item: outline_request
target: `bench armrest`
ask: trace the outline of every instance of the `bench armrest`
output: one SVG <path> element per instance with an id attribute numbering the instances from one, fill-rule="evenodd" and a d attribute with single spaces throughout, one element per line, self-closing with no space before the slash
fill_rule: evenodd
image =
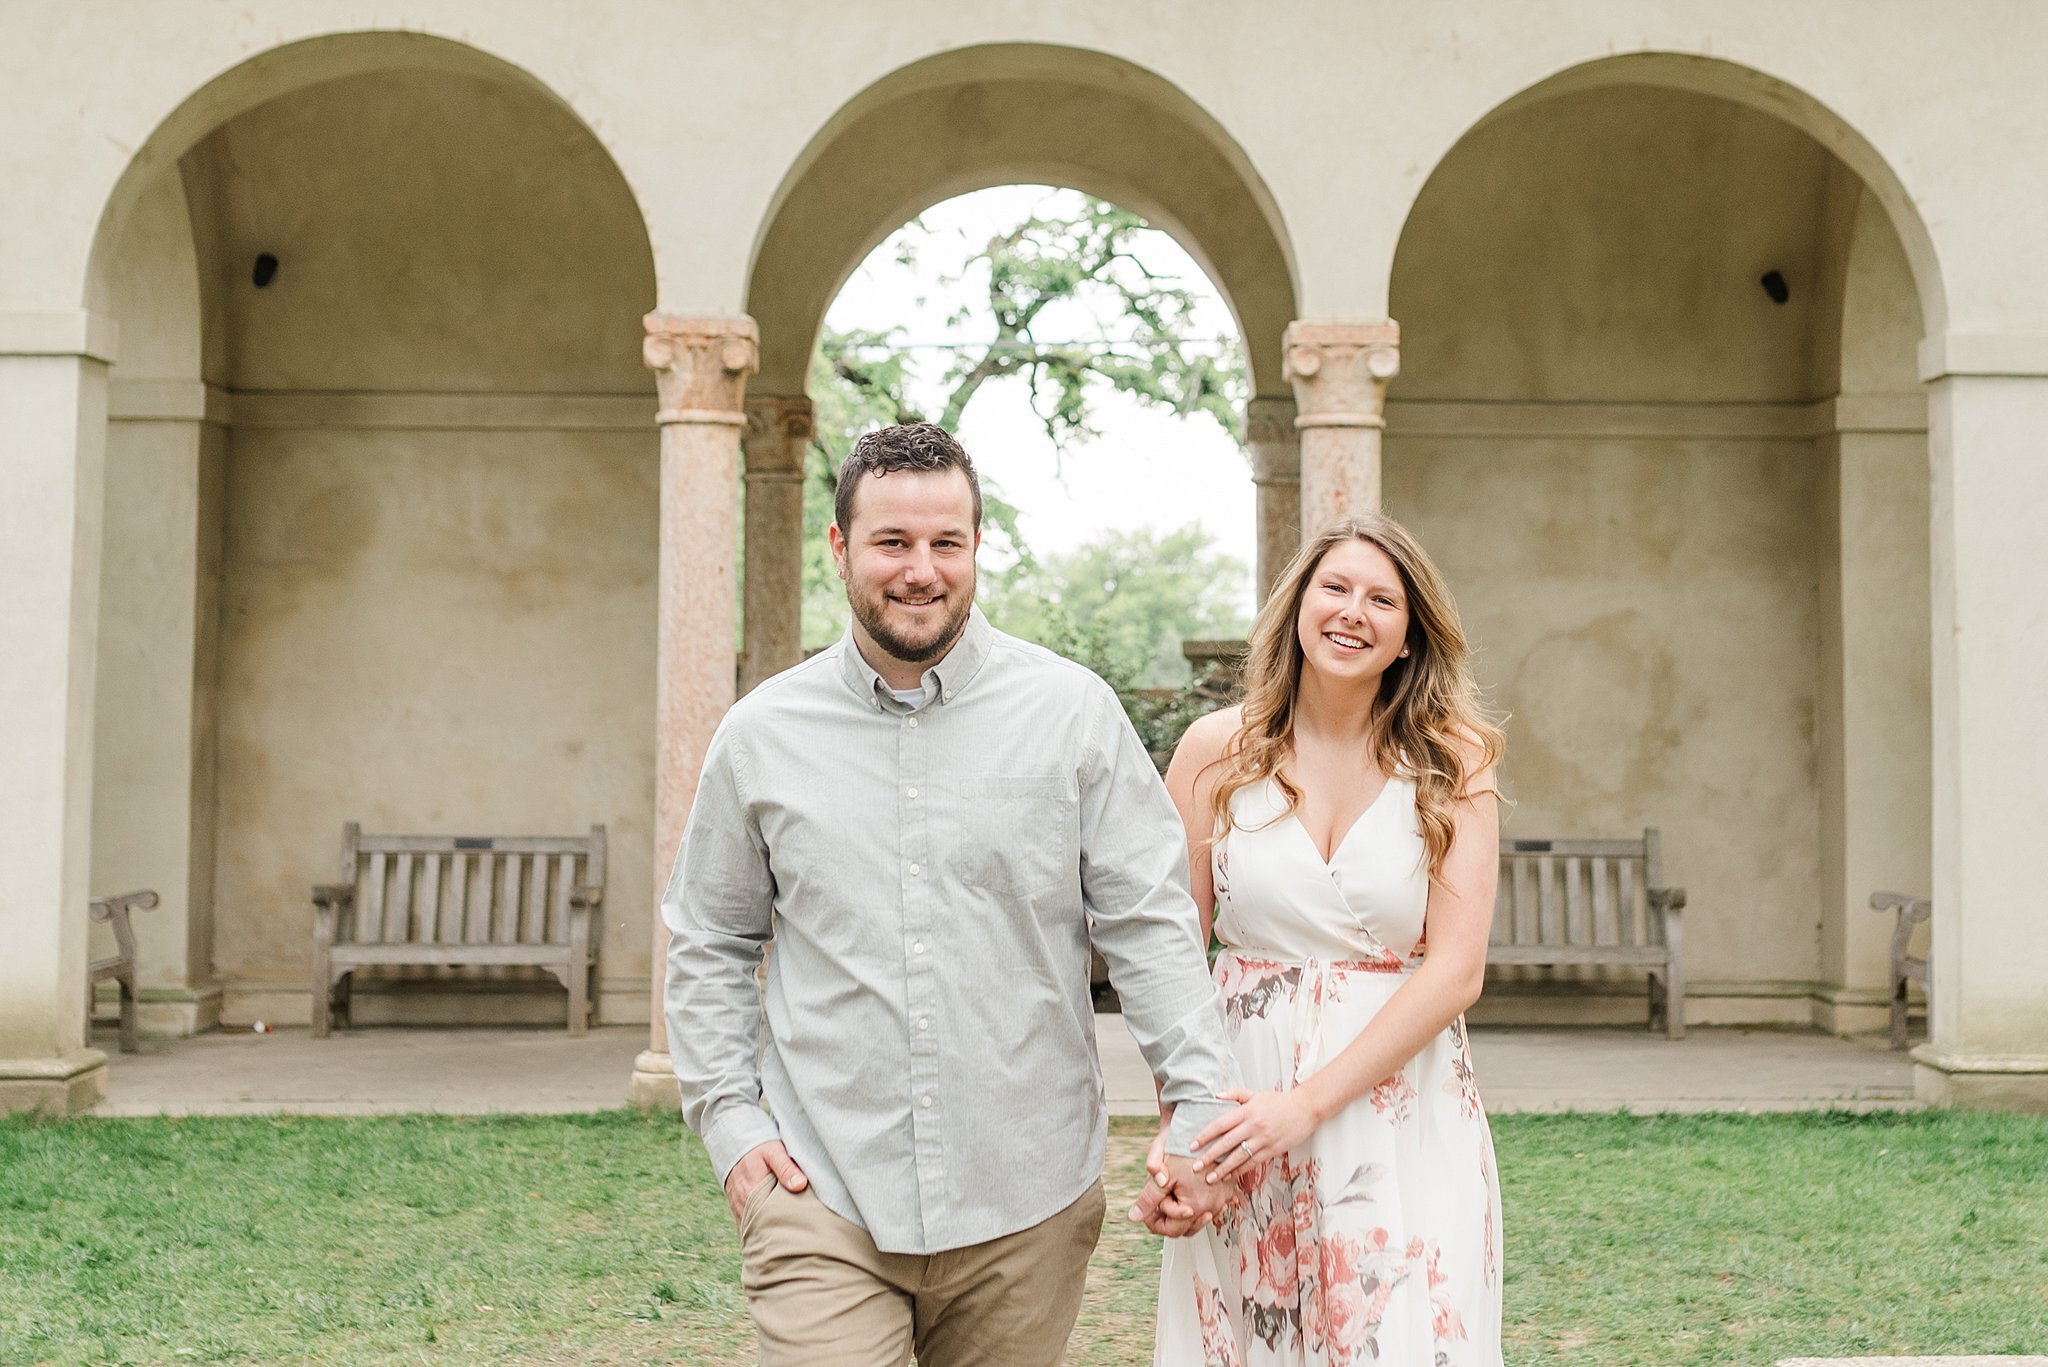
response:
<path id="1" fill-rule="evenodd" d="M 583 884 L 572 889 L 569 896 L 571 906 L 593 908 L 602 903 L 603 889 L 601 885 Z"/>
<path id="2" fill-rule="evenodd" d="M 1870 908 L 1878 912 L 1897 911 L 1907 922 L 1916 924 L 1931 917 L 1931 902 L 1927 899 L 1919 898 L 1893 892 L 1878 892 L 1871 895 Z"/>
<path id="3" fill-rule="evenodd" d="M 312 900 L 316 906 L 339 908 L 352 906 L 355 898 L 355 889 L 353 885 L 345 884 L 329 884 L 327 885 L 315 885 L 312 890 Z"/>
<path id="4" fill-rule="evenodd" d="M 160 904 L 156 891 L 144 889 L 106 897 L 89 899 L 89 915 L 92 920 L 105 922 L 131 910 L 152 910 Z"/>
<path id="5" fill-rule="evenodd" d="M 1687 903 L 1687 895 L 1684 888 L 1651 888 L 1646 890 L 1647 904 L 1652 910 L 1667 913 L 1683 910 Z"/>

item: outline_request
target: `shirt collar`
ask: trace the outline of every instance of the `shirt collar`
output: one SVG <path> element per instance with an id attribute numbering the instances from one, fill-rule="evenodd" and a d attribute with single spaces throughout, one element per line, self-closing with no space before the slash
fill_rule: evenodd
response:
<path id="1" fill-rule="evenodd" d="M 968 620 L 959 638 L 942 658 L 926 667 L 921 677 L 927 705 L 949 701 L 976 676 L 990 653 L 995 632 L 978 606 L 971 607 Z M 886 683 L 861 654 L 850 623 L 840 645 L 842 676 L 855 695 L 878 708 L 900 708 Z"/>

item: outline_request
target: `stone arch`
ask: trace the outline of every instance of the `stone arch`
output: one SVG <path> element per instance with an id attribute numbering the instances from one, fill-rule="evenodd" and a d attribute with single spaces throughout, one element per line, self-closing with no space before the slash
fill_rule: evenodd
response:
<path id="1" fill-rule="evenodd" d="M 1280 335 L 1295 315 L 1294 257 L 1274 199 L 1236 141 L 1195 101 L 1163 78 L 1120 59 L 1087 50 L 1025 44 L 969 47 L 920 60 L 875 83 L 840 109 L 815 135 L 785 177 L 757 234 L 749 275 L 747 310 L 762 327 L 761 367 L 753 387 L 768 394 L 800 394 L 823 315 L 845 280 L 872 248 L 917 212 L 944 199 L 995 184 L 1044 183 L 1078 189 L 1137 211 L 1173 235 L 1216 283 L 1241 326 L 1256 395 L 1285 398 L 1290 392 L 1280 373 Z"/>
<path id="2" fill-rule="evenodd" d="M 300 881 L 327 871 L 342 820 L 391 829 L 612 829 L 615 906 L 604 963 L 614 1017 L 644 1013 L 649 865 L 657 443 L 639 317 L 655 295 L 650 237 L 635 192 L 587 121 L 531 73 L 467 44 L 420 34 L 370 31 L 309 38 L 248 58 L 185 98 L 150 135 L 110 194 L 91 253 L 85 294 L 90 308 L 151 327 L 111 371 L 105 588 L 100 632 L 113 656 L 149 659 L 181 687 L 140 688 L 136 671 L 103 672 L 95 712 L 103 736 L 153 737 L 182 763 L 144 763 L 138 740 L 101 747 L 95 783 L 130 813 L 97 801 L 94 867 L 163 866 L 182 839 L 188 867 L 169 877 L 156 985 L 191 1006 L 158 1028 L 204 1028 L 211 1017 L 297 1019 L 310 932 Z M 166 584 L 183 609 L 176 619 L 121 606 Z M 500 994 L 511 1016 L 546 1018 L 547 1005 Z M 281 259 L 272 285 L 251 278 L 259 251 Z M 456 992 L 430 1008 L 461 1017 L 477 1003 Z M 115 560 L 139 535 L 158 548 L 148 559 Z M 137 726 L 136 708 L 170 709 Z M 612 662 L 594 682 L 587 661 Z"/>
<path id="3" fill-rule="evenodd" d="M 1929 731 L 1926 687 L 1890 686 L 1926 663 L 1927 639 L 1891 628 L 1883 680 L 1870 673 L 1873 596 L 1927 599 L 1925 403 L 1914 380 L 1914 342 L 1944 315 L 1944 291 L 1929 235 L 1897 175 L 1855 130 L 1804 92 L 1752 69 L 1713 59 L 1653 52 L 1575 66 L 1506 100 L 1465 131 L 1436 164 L 1411 205 L 1389 276 L 1391 310 L 1402 326 L 1402 368 L 1388 395 L 1387 503 L 1439 549 L 1482 642 L 1487 683 L 1520 724 L 1508 771 L 1522 831 L 1663 829 L 1670 873 L 1691 892 L 1690 972 L 1706 1018 L 1864 1029 L 1875 1023 L 1881 930 L 1861 903 L 1885 878 L 1925 885 L 1930 817 L 1924 745 L 1868 744 L 1881 731 Z M 1597 1000 L 1604 983 L 1573 984 Z"/>
<path id="4" fill-rule="evenodd" d="M 1910 264 L 1928 334 L 1944 331 L 1948 313 L 1943 275 L 1934 243 L 1913 196 L 1889 161 L 1857 128 L 1805 89 L 1753 66 L 1692 53 L 1648 51 L 1604 57 L 1569 67 L 1504 99 L 1463 132 L 1436 160 L 1430 176 L 1473 134 L 1528 107 L 1571 93 L 1621 86 L 1644 86 L 1722 99 L 1769 116 L 1807 135 L 1847 167 L 1884 208 Z"/>
<path id="5" fill-rule="evenodd" d="M 419 70 L 470 76 L 515 87 L 569 113 L 600 146 L 604 139 L 554 89 L 521 66 L 467 42 L 421 32 L 367 29 L 299 39 L 249 56 L 196 89 L 168 111 L 129 160 L 107 195 L 87 261 L 82 301 L 87 308 L 99 308 L 108 300 L 110 285 L 106 255 L 110 243 L 154 182 L 213 131 L 269 100 L 333 80 L 375 72 Z"/>

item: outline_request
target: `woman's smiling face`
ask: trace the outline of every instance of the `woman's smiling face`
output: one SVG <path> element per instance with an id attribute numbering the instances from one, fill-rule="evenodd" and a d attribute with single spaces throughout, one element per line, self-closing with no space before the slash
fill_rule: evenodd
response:
<path id="1" fill-rule="evenodd" d="M 1392 559 L 1374 543 L 1353 538 L 1331 548 L 1316 566 L 1303 593 L 1296 629 L 1306 666 L 1339 681 L 1360 681 L 1381 676 L 1405 649 L 1410 623 L 1407 591 Z"/>

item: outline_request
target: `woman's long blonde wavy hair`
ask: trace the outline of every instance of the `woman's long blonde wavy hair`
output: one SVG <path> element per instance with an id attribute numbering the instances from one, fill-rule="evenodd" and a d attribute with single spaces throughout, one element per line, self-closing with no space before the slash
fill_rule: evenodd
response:
<path id="1" fill-rule="evenodd" d="M 1474 777 L 1498 762 L 1504 750 L 1504 735 L 1482 707 L 1469 667 L 1469 648 L 1452 596 L 1437 569 L 1408 531 L 1384 515 L 1366 514 L 1341 520 L 1304 545 L 1284 569 L 1253 626 L 1247 654 L 1241 728 L 1225 746 L 1211 800 L 1216 832 L 1229 829 L 1231 799 L 1239 788 L 1276 778 L 1291 812 L 1302 796 L 1282 768 L 1292 749 L 1295 712 L 1305 660 L 1297 626 L 1303 600 L 1324 556 L 1341 543 L 1355 539 L 1376 546 L 1392 560 L 1402 581 L 1410 617 L 1406 658 L 1395 659 L 1383 675 L 1374 699 L 1370 746 L 1384 773 L 1412 779 L 1430 879 L 1437 882 L 1454 837 L 1454 807 Z"/>

